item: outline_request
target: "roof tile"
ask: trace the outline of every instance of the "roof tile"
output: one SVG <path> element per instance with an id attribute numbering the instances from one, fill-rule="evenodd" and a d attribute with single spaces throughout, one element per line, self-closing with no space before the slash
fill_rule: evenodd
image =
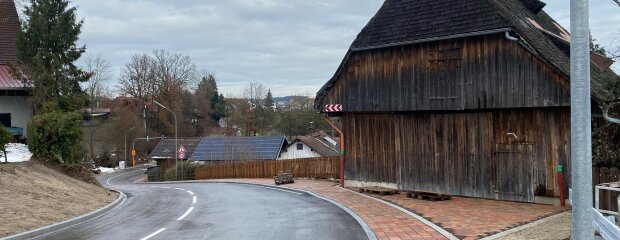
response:
<path id="1" fill-rule="evenodd" d="M 20 29 L 20 25 L 19 20 L 15 6 L 13 0 L 0 0 L 0 64 L 16 63 L 18 59 L 17 56 L 17 36 Z"/>

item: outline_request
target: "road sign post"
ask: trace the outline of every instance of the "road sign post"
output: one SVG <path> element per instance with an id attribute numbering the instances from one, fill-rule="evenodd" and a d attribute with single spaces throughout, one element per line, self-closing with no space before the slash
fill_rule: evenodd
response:
<path id="1" fill-rule="evenodd" d="M 131 152 L 132 158 L 132 166 L 135 166 L 135 162 L 136 150 L 134 149 L 133 148 Z"/>
<path id="2" fill-rule="evenodd" d="M 186 149 L 185 149 L 183 145 L 180 145 L 180 146 L 177 152 L 178 152 L 178 158 L 182 160 L 185 158 Z"/>
<path id="3" fill-rule="evenodd" d="M 186 150 L 183 145 L 180 145 L 177 151 L 177 156 L 181 161 L 181 176 L 182 176 L 181 180 L 184 180 L 183 162 L 183 160 L 185 157 Z"/>

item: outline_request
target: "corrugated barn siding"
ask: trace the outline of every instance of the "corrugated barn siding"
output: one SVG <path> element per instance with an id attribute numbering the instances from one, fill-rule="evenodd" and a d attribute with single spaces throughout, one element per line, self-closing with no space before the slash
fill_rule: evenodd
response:
<path id="1" fill-rule="evenodd" d="M 529 109 L 498 110 L 479 112 L 413 113 L 377 114 L 347 113 L 342 117 L 346 139 L 346 155 L 345 179 L 350 180 L 398 184 L 402 190 L 425 190 L 465 196 L 529 202 L 534 202 L 534 195 L 558 197 L 555 169 L 558 163 L 564 165 L 568 172 L 568 166 L 570 139 L 570 113 L 568 108 L 539 108 Z"/>
<path id="2" fill-rule="evenodd" d="M 568 81 L 546 65 L 519 44 L 508 40 L 502 34 L 498 34 L 397 47 L 358 52 L 354 52 L 340 75 L 339 79 L 327 95 L 325 103 L 335 103 L 342 104 L 346 112 L 386 112 L 399 111 L 464 110 L 531 107 L 570 106 Z"/>

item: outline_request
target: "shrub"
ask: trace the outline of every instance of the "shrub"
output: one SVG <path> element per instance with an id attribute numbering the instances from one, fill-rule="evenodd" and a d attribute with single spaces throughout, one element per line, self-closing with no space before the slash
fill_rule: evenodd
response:
<path id="1" fill-rule="evenodd" d="M 3 127 L 5 126 L 0 125 L 0 151 L 4 157 L 5 163 L 7 160 L 7 155 L 6 148 L 5 148 L 7 143 L 11 143 L 10 142 L 12 139 L 12 135 Z M 2 160 L 1 158 L 0 161 Z"/>
<path id="2" fill-rule="evenodd" d="M 85 153 L 80 145 L 83 135 L 81 125 L 82 115 L 78 112 L 61 112 L 57 111 L 34 116 L 31 120 L 28 126 L 28 134 L 29 148 L 34 156 L 53 159 L 64 165 L 72 165 L 78 163 Z"/>

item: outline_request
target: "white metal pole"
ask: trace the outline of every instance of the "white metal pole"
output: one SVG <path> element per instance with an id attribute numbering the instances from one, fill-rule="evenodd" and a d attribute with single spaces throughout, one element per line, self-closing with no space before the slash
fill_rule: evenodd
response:
<path id="1" fill-rule="evenodd" d="M 179 164 L 177 163 L 178 157 L 178 137 L 177 132 L 178 134 L 177 127 L 177 118 L 175 113 L 171 111 L 174 117 L 175 127 L 175 164 Z M 183 164 L 181 164 L 181 174 L 183 174 Z M 177 175 L 177 180 L 178 178 L 178 173 Z M 182 159 L 181 161 L 183 161 Z"/>
<path id="2" fill-rule="evenodd" d="M 590 74 L 589 27 L 589 15 L 588 0 L 571 0 L 571 74 L 570 78 L 571 94 L 571 157 L 572 195 L 572 239 L 593 239 L 592 173 L 591 132 L 591 107 Z"/>
<path id="3" fill-rule="evenodd" d="M 178 169 L 178 137 L 177 132 L 178 134 L 177 127 L 177 121 L 176 114 L 170 109 L 158 102 L 154 100 L 152 101 L 155 103 L 173 114 L 175 126 L 175 148 L 174 152 L 175 156 L 175 172 L 177 180 L 179 180 Z"/>

